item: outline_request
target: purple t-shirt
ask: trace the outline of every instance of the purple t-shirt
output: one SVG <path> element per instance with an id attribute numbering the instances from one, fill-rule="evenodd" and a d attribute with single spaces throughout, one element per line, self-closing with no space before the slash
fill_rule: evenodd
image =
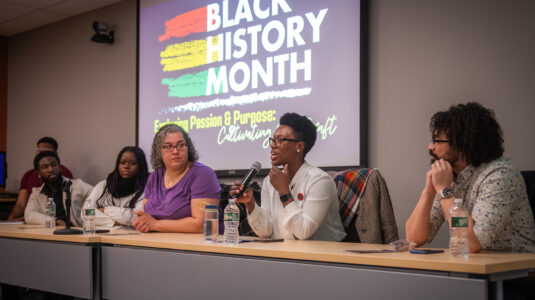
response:
<path id="1" fill-rule="evenodd" d="M 150 174 L 145 189 L 145 198 L 148 200 L 144 206 L 144 212 L 152 216 L 157 219 L 166 219 L 175 220 L 187 217 L 191 217 L 191 199 L 208 198 L 220 199 L 220 193 L 221 189 L 214 171 L 210 167 L 198 162 L 194 162 L 180 181 L 171 188 L 165 188 L 164 177 L 165 169 L 161 168 Z"/>

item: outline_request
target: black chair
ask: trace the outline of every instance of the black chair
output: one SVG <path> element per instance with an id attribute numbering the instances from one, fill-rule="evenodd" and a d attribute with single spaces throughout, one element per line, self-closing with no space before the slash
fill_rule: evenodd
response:
<path id="1" fill-rule="evenodd" d="M 530 205 L 535 219 L 535 171 L 521 171 L 521 173 L 523 177 L 526 184 L 526 188 Z"/>
<path id="2" fill-rule="evenodd" d="M 509 280 L 504 280 L 503 285 L 504 289 L 504 293 L 505 299 L 533 299 L 533 295 L 535 294 L 535 272 L 531 272 L 529 276 L 525 278 L 520 278 Z M 525 181 L 527 194 L 534 218 L 535 218 L 535 171 L 520 171 Z"/>
<path id="3" fill-rule="evenodd" d="M 238 202 L 238 206 L 240 210 L 240 219 L 239 232 L 240 236 L 256 236 L 256 235 L 250 226 L 247 220 L 247 212 L 244 204 Z M 221 190 L 221 194 L 220 205 L 223 211 L 228 204 L 229 197 L 229 193 L 231 185 L 226 184 L 220 182 Z M 256 182 L 251 182 L 250 186 L 253 190 L 253 195 L 256 203 L 260 207 L 261 199 L 261 189 L 260 185 Z"/>

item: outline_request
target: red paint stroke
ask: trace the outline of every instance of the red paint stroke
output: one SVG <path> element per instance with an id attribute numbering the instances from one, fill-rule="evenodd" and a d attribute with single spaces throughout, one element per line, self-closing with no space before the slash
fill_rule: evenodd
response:
<path id="1" fill-rule="evenodd" d="M 206 6 L 182 14 L 177 16 L 172 19 L 165 22 L 166 29 L 165 34 L 161 35 L 158 40 L 161 42 L 166 40 L 172 37 L 183 37 L 193 33 L 206 32 L 207 28 L 207 8 Z"/>

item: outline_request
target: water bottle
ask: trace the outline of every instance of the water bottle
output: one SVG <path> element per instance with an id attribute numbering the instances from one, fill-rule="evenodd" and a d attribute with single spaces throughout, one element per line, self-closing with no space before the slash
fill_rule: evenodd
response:
<path id="1" fill-rule="evenodd" d="M 224 211 L 224 243 L 232 245 L 237 245 L 239 241 L 239 224 L 240 212 L 238 207 L 234 198 L 229 198 L 229 202 Z"/>
<path id="2" fill-rule="evenodd" d="M 217 205 L 205 205 L 204 226 L 204 238 L 205 242 L 210 243 L 214 243 L 218 241 L 218 233 L 219 213 Z"/>
<path id="3" fill-rule="evenodd" d="M 451 256 L 458 257 L 468 258 L 469 251 L 468 242 L 468 235 L 469 215 L 466 209 L 462 206 L 463 200 L 461 199 L 455 199 L 453 204 L 450 210 L 450 235 L 449 250 Z"/>
<path id="4" fill-rule="evenodd" d="M 82 210 L 83 230 L 83 234 L 86 235 L 90 235 L 95 234 L 96 227 L 96 223 L 95 208 L 94 203 L 91 201 L 86 201 L 86 203 L 83 208 Z"/>
<path id="5" fill-rule="evenodd" d="M 46 219 L 45 220 L 45 228 L 50 228 L 54 229 L 55 227 L 56 206 L 56 205 L 52 197 L 47 198 L 47 202 L 45 210 Z"/>

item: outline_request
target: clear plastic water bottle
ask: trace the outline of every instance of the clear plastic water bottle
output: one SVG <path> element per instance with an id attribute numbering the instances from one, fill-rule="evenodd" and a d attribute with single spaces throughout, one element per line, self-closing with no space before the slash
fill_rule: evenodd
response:
<path id="1" fill-rule="evenodd" d="M 47 202 L 45 210 L 46 219 L 45 220 L 45 227 L 54 229 L 55 227 L 56 207 L 56 205 L 52 197 L 47 198 Z"/>
<path id="2" fill-rule="evenodd" d="M 91 201 L 86 201 L 86 203 L 82 210 L 83 230 L 83 234 L 86 235 L 90 235 L 95 234 L 96 226 L 96 222 L 95 207 L 93 202 Z"/>
<path id="3" fill-rule="evenodd" d="M 462 206 L 463 200 L 461 199 L 455 199 L 454 203 L 450 209 L 450 234 L 449 251 L 451 256 L 458 257 L 468 258 L 469 251 L 468 240 L 468 235 L 469 215 L 466 209 Z"/>
<path id="4" fill-rule="evenodd" d="M 238 207 L 234 198 L 229 198 L 229 202 L 224 211 L 224 243 L 232 245 L 237 245 L 239 242 L 239 226 L 240 212 Z"/>
<path id="5" fill-rule="evenodd" d="M 218 241 L 218 235 L 219 231 L 218 227 L 219 221 L 219 213 L 217 205 L 205 205 L 204 224 L 204 236 L 205 242 L 214 243 Z"/>

